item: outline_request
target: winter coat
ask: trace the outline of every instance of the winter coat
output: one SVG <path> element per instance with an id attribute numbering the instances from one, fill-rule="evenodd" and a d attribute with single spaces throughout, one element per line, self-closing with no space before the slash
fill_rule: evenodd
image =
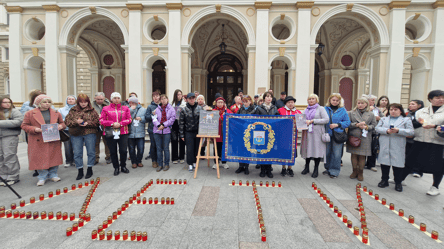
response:
<path id="1" fill-rule="evenodd" d="M 238 111 L 242 106 L 241 104 L 240 107 L 235 104 L 234 104 L 230 107 L 230 111 L 233 113 L 237 113 Z"/>
<path id="2" fill-rule="evenodd" d="M 292 115 L 301 114 L 301 111 L 297 110 L 296 108 L 290 109 L 286 106 L 284 104 L 284 106 L 278 109 L 279 116 L 280 115 Z M 298 130 L 296 128 L 296 139 L 295 148 L 297 149 Z"/>
<path id="3" fill-rule="evenodd" d="M 148 131 L 149 133 L 153 133 L 153 124 L 152 113 L 157 109 L 158 105 L 153 100 L 149 106 L 148 106 L 146 110 L 145 119 L 146 123 L 148 123 Z"/>
<path id="4" fill-rule="evenodd" d="M 7 120 L 0 120 L 0 137 L 15 136 L 20 135 L 21 131 L 20 127 L 23 121 L 24 117 L 18 109 L 12 109 L 11 114 L 10 114 L 8 109 L 4 109 L 5 113 L 4 115 L 6 119 Z"/>
<path id="5" fill-rule="evenodd" d="M 314 123 L 313 124 L 313 132 L 308 132 L 308 130 L 302 130 L 301 149 L 301 155 L 303 159 L 310 158 L 321 158 L 325 164 L 326 162 L 326 144 L 322 140 L 322 136 L 325 132 L 325 124 L 329 123 L 329 118 L 325 109 L 325 108 L 319 105 L 316 109 L 315 115 L 313 119 Z M 308 110 L 306 109 L 303 113 L 304 113 Z"/>
<path id="6" fill-rule="evenodd" d="M 180 115 L 176 115 L 176 118 L 172 127 L 172 130 L 178 132 L 179 130 L 179 119 Z M 173 109 L 175 107 L 179 107 L 184 108 L 186 106 L 186 102 L 182 100 L 180 103 L 172 105 Z"/>
<path id="7" fill-rule="evenodd" d="M 417 112 L 411 113 L 413 112 L 409 112 L 408 114 L 407 112 L 407 118 L 409 118 L 412 122 L 414 130 L 415 129 L 420 128 L 418 127 L 422 127 L 422 126 L 417 120 L 415 116 L 415 113 Z M 409 136 L 411 137 L 407 137 L 407 143 L 412 144 L 413 144 L 414 140 L 414 136 Z"/>
<path id="8" fill-rule="evenodd" d="M 334 129 L 335 132 L 340 133 L 344 132 L 346 128 L 350 127 L 350 120 L 347 112 L 345 108 L 343 107 L 339 108 L 335 111 L 333 113 L 333 110 L 328 106 L 326 106 L 325 109 L 327 113 L 329 118 L 329 122 L 326 125 L 326 130 L 329 135 L 332 136 L 333 134 L 332 130 L 330 128 L 330 124 L 339 124 L 341 125 Z M 331 121 L 330 119 L 331 116 Z"/>
<path id="9" fill-rule="evenodd" d="M 275 105 L 271 104 L 271 106 L 269 110 L 266 109 L 264 104 L 257 106 L 257 108 L 255 114 L 262 115 L 279 115 L 279 114 Z"/>
<path id="10" fill-rule="evenodd" d="M 255 114 L 257 107 L 253 105 L 250 105 L 248 109 L 246 109 L 242 106 L 237 112 L 237 114 Z"/>
<path id="11" fill-rule="evenodd" d="M 28 105 L 24 108 L 22 107 L 20 111 L 24 114 L 29 111 L 34 109 L 37 107 L 34 105 L 30 106 L 28 102 Z M 56 111 L 55 107 L 52 105 L 51 104 L 51 109 L 52 109 Z"/>
<path id="12" fill-rule="evenodd" d="M 105 106 L 109 106 L 110 104 L 109 100 L 105 98 L 105 99 L 102 105 L 98 105 L 95 100 L 92 103 L 93 108 L 94 108 L 99 115 L 100 115 L 102 111 Z"/>
<path id="13" fill-rule="evenodd" d="M 154 133 L 159 134 L 170 134 L 171 132 L 171 127 L 176 119 L 176 113 L 174 108 L 168 103 L 166 107 L 166 119 L 167 119 L 165 123 L 163 123 L 164 129 L 162 130 L 158 130 L 158 128 L 162 123 L 161 124 L 162 114 L 162 108 L 160 104 L 156 110 L 156 115 L 157 115 L 156 119 L 153 119 L 153 125 L 154 123 L 153 131 Z"/>
<path id="14" fill-rule="evenodd" d="M 433 124 L 434 125 L 441 125 L 444 121 L 444 104 L 434 114 L 432 106 L 418 110 L 415 114 L 415 118 L 418 120 L 420 118 L 424 119 L 427 125 Z M 425 129 L 421 126 L 415 130 L 415 136 L 414 140 L 420 142 L 431 143 L 440 145 L 444 145 L 444 138 L 438 136 L 435 129 Z"/>
<path id="15" fill-rule="evenodd" d="M 120 134 L 123 135 L 128 134 L 128 125 L 130 125 L 131 121 L 131 116 L 129 108 L 120 104 L 115 104 L 113 103 L 109 106 L 104 107 L 100 116 L 100 124 L 104 126 L 105 127 L 109 127 L 113 125 L 113 123 L 118 122 L 120 123 Z M 105 135 L 105 129 L 102 134 Z"/>
<path id="16" fill-rule="evenodd" d="M 193 132 L 197 133 L 198 132 L 198 128 L 200 115 L 201 107 L 197 105 L 197 103 L 193 106 L 194 108 L 189 104 L 187 103 L 185 108 L 182 109 L 180 113 L 179 122 L 179 128 L 180 138 L 184 138 L 185 136 L 185 132 Z"/>
<path id="17" fill-rule="evenodd" d="M 222 130 L 223 125 L 223 121 L 225 117 L 225 114 L 228 113 L 234 113 L 228 109 L 226 109 L 225 112 L 224 111 L 222 115 L 219 115 L 219 123 L 218 132 L 219 138 L 216 138 L 216 142 L 223 142 L 223 132 L 222 134 L 223 128 Z M 216 111 L 220 111 L 218 110 L 213 110 Z"/>
<path id="18" fill-rule="evenodd" d="M 66 105 L 58 110 L 59 114 L 60 112 L 64 121 L 66 117 L 71 109 L 72 108 L 75 106 L 76 106 L 76 104 L 72 105 L 69 105 L 67 102 L 68 98 L 71 97 L 75 97 L 73 98 L 78 99 L 73 95 L 69 95 L 66 99 L 65 101 Z M 64 130 L 68 130 L 68 125 L 67 128 Z"/>
<path id="19" fill-rule="evenodd" d="M 100 123 L 99 119 L 100 119 L 99 115 L 94 108 L 88 106 L 82 109 L 77 105 L 71 109 L 68 114 L 65 118 L 65 123 L 68 128 L 69 126 L 69 131 L 70 135 L 75 136 L 81 136 L 91 134 L 97 134 L 97 128 Z M 80 126 L 77 122 L 78 119 L 82 119 L 88 125 L 84 126 Z"/>
<path id="20" fill-rule="evenodd" d="M 282 99 L 278 99 L 276 102 L 276 107 L 279 109 L 285 106 L 284 101 Z"/>
<path id="21" fill-rule="evenodd" d="M 41 128 L 41 125 L 46 124 L 42 114 L 39 108 L 32 109 L 34 110 L 26 112 L 21 128 L 28 134 L 28 154 L 29 170 L 37 170 L 48 169 L 55 166 L 61 165 L 63 161 L 61 145 L 61 141 L 43 142 L 42 133 L 36 133 L 34 128 Z M 62 125 L 64 130 L 66 126 L 64 122 L 61 114 L 50 108 L 50 123 L 53 124 L 57 123 Z"/>
<path id="22" fill-rule="evenodd" d="M 143 108 L 139 103 L 135 109 L 129 108 L 131 115 L 131 121 L 132 119 L 131 126 L 131 133 L 129 134 L 129 138 L 144 138 L 145 136 L 145 126 L 146 120 L 145 118 L 146 110 L 147 109 Z M 140 117 L 141 119 L 139 122 L 138 126 L 134 126 L 134 122 L 137 117 Z"/>
<path id="23" fill-rule="evenodd" d="M 30 101 L 27 101 L 23 103 L 20 109 L 20 111 L 22 114 L 23 116 L 26 112 L 26 109 L 29 107 Z"/>
<path id="24" fill-rule="evenodd" d="M 359 137 L 361 141 L 361 145 L 358 147 L 353 147 L 347 144 L 347 152 L 353 154 L 365 156 L 372 156 L 372 147 L 371 149 L 372 138 L 377 122 L 373 112 L 370 111 L 362 113 L 362 118 L 360 112 L 357 108 L 356 110 L 350 111 L 348 113 L 351 124 L 348 128 L 348 136 Z M 361 137 L 362 131 L 360 128 L 355 125 L 363 121 L 368 125 L 368 133 L 366 137 Z"/>
<path id="25" fill-rule="evenodd" d="M 378 162 L 381 164 L 400 168 L 404 168 L 405 162 L 405 158 L 406 136 L 410 136 L 414 135 L 414 130 L 412 122 L 410 118 L 401 116 L 395 121 L 394 126 L 395 128 L 399 129 L 399 133 L 389 134 L 388 135 L 387 130 L 390 129 L 390 116 L 381 119 L 375 129 L 376 132 L 380 134 L 379 141 L 380 147 L 380 151 L 378 157 Z"/>

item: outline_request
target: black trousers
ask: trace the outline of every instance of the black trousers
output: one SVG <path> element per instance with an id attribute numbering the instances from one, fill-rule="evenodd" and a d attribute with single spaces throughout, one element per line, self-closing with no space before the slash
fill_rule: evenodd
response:
<path id="1" fill-rule="evenodd" d="M 247 163 L 239 163 L 239 167 L 243 167 L 248 168 L 249 166 L 249 164 Z"/>
<path id="2" fill-rule="evenodd" d="M 185 136 L 186 152 L 186 156 L 187 164 L 189 165 L 193 165 L 195 162 L 196 164 L 196 159 L 198 151 L 199 146 L 200 138 L 197 138 L 197 132 L 185 132 L 184 136 Z"/>
<path id="3" fill-rule="evenodd" d="M 120 135 L 120 139 L 114 139 L 113 137 L 109 138 L 106 138 L 106 140 L 110 153 L 112 163 L 114 168 L 118 168 L 119 166 L 119 160 L 118 155 L 118 151 L 120 155 L 120 164 L 121 168 L 126 166 L 127 156 L 128 150 L 127 152 L 128 144 L 128 134 L 124 134 L 126 135 Z M 119 149 L 117 149 L 117 146 L 119 146 Z"/>
<path id="4" fill-rule="evenodd" d="M 387 181 L 388 181 L 389 177 L 390 169 L 391 167 L 393 170 L 394 180 L 396 184 L 400 184 L 402 181 L 402 176 L 404 169 L 405 168 L 394 167 L 388 166 L 390 165 L 385 165 L 381 164 L 381 168 L 382 174 L 381 179 Z"/>
<path id="5" fill-rule="evenodd" d="M 212 148 L 214 148 L 214 150 L 216 150 L 217 149 L 218 156 L 220 160 L 222 159 L 222 149 L 223 145 L 222 143 L 224 142 L 216 142 L 216 146 Z M 223 165 L 224 163 L 225 165 L 226 161 L 220 161 L 222 162 Z M 214 155 L 216 155 L 215 151 L 214 152 Z M 214 160 L 215 162 L 216 164 L 216 160 Z"/>
<path id="6" fill-rule="evenodd" d="M 171 145 L 172 149 L 171 154 L 172 158 L 170 159 L 173 161 L 184 160 L 185 156 L 185 142 L 180 139 L 179 136 L 179 131 L 177 130 L 172 130 L 172 132 L 176 134 L 176 140 L 171 139 Z"/>

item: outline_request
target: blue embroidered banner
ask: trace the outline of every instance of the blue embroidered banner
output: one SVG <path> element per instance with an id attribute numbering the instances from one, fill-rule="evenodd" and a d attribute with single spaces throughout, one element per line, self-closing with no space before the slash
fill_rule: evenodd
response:
<path id="1" fill-rule="evenodd" d="M 253 115 L 231 114 L 226 114 L 223 125 L 223 144 L 222 161 L 227 161 L 244 163 L 267 164 L 293 165 L 295 161 L 296 137 L 296 123 L 295 116 L 275 116 Z"/>

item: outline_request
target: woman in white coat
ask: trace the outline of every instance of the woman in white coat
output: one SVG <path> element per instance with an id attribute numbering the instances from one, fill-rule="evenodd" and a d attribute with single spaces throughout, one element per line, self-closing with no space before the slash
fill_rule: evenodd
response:
<path id="1" fill-rule="evenodd" d="M 405 157 L 406 137 L 414 135 L 414 130 L 412 122 L 410 118 L 406 117 L 406 115 L 401 104 L 394 103 L 389 106 L 389 115 L 381 119 L 375 129 L 380 135 L 379 140 L 380 150 L 378 157 L 378 161 L 381 165 L 382 176 L 381 181 L 378 185 L 378 187 L 383 188 L 389 186 L 389 178 L 390 166 L 392 166 L 394 174 L 395 188 L 396 191 L 402 192 L 402 174 L 405 163 Z"/>

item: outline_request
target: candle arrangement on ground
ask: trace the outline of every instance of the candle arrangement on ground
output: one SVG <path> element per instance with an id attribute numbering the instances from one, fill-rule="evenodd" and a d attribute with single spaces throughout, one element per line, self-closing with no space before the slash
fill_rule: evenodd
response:
<path id="1" fill-rule="evenodd" d="M 406 216 L 403 209 L 399 209 L 399 211 L 396 210 L 395 205 L 394 203 L 389 203 L 391 204 L 387 205 L 387 201 L 385 198 L 379 199 L 379 195 L 378 194 L 374 194 L 374 196 L 372 190 L 367 190 L 367 187 L 365 186 L 361 188 L 361 184 L 358 184 L 356 188 L 357 188 L 357 192 L 361 190 L 368 195 L 389 209 L 397 215 L 403 219 L 408 222 L 416 228 L 423 232 L 429 237 L 439 243 L 443 242 L 439 240 L 438 236 L 438 232 L 432 229 L 432 233 L 427 232 L 426 225 L 427 224 L 421 223 L 420 222 L 420 225 L 416 225 L 414 216 L 410 215 L 407 218 Z"/>
<path id="2" fill-rule="evenodd" d="M 171 180 L 173 179 L 156 179 L 156 184 L 165 185 L 186 185 L 187 183 L 187 179 L 183 179 L 183 182 L 182 179 L 176 180 L 178 179 Z"/>
<path id="3" fill-rule="evenodd" d="M 271 183 L 268 181 L 267 180 L 264 184 L 261 180 L 258 186 L 257 184 L 256 187 L 268 187 L 277 188 L 281 188 L 282 186 L 281 182 L 278 182 L 276 185 L 275 181 L 272 181 Z M 243 186 L 247 187 L 252 186 L 256 184 L 254 180 L 253 180 L 251 184 L 250 183 L 249 181 L 243 182 L 241 181 L 243 180 L 239 180 L 238 184 L 237 185 L 235 180 L 232 180 L 232 183 L 228 185 L 233 186 Z"/>

